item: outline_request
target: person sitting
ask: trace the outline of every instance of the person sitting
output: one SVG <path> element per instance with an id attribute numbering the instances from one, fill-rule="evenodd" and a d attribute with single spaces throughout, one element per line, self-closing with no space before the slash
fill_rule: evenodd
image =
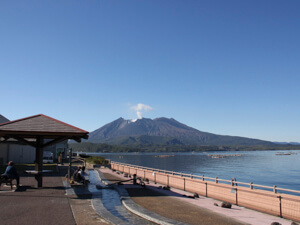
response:
<path id="1" fill-rule="evenodd" d="M 85 173 L 85 166 L 82 166 L 80 174 L 81 173 L 83 176 Z"/>
<path id="2" fill-rule="evenodd" d="M 19 178 L 19 174 L 17 172 L 16 168 L 14 166 L 14 162 L 12 161 L 11 160 L 8 164 L 8 165 L 5 171 L 1 176 L 1 180 L 4 180 L 4 182 L 9 179 L 15 179 L 17 183 L 17 190 L 19 187 L 19 183 L 20 179 Z"/>
<path id="3" fill-rule="evenodd" d="M 85 183 L 85 177 L 84 179 L 85 171 L 85 166 L 82 166 L 81 170 L 79 171 L 78 172 L 77 177 L 78 175 L 79 182 L 84 183 Z"/>
<path id="4" fill-rule="evenodd" d="M 78 183 L 81 179 L 81 174 L 78 173 L 81 171 L 81 167 L 78 167 L 74 173 L 73 174 L 73 178 L 75 182 L 76 180 Z"/>

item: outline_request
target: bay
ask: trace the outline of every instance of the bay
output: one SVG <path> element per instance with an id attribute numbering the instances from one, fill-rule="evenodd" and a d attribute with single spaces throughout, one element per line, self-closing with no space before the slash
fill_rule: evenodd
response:
<path id="1" fill-rule="evenodd" d="M 288 151 L 225 151 L 195 152 L 173 153 L 89 153 L 89 155 L 93 155 L 102 156 L 113 161 L 129 164 L 183 173 L 215 178 L 231 180 L 231 178 L 235 178 L 237 181 L 262 185 L 271 186 L 275 185 L 279 188 L 291 189 L 300 191 L 300 150 L 290 150 Z"/>

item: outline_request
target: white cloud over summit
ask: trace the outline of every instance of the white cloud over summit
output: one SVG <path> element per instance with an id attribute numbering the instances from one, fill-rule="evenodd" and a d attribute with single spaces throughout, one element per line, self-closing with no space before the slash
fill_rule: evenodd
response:
<path id="1" fill-rule="evenodd" d="M 139 104 L 131 106 L 131 109 L 135 111 L 136 111 L 137 115 L 139 119 L 143 118 L 143 116 L 142 116 L 144 112 L 152 111 L 154 109 L 150 106 L 145 104 L 139 103 Z"/>

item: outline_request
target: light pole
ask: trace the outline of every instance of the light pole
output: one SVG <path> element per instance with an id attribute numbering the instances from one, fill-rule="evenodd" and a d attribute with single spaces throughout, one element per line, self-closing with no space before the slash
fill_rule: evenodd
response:
<path id="1" fill-rule="evenodd" d="M 72 148 L 69 148 L 69 163 L 68 176 L 69 182 L 71 179 L 71 173 L 72 159 Z"/>

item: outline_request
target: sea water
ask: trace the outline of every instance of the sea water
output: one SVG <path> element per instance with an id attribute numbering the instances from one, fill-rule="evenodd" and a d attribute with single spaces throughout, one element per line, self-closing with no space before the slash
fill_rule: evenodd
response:
<path id="1" fill-rule="evenodd" d="M 172 153 L 93 153 L 92 155 L 102 156 L 113 161 L 118 162 L 152 168 L 202 176 L 230 180 L 234 177 L 237 181 L 249 183 L 252 182 L 259 185 L 274 186 L 275 184 L 278 188 L 282 188 L 296 190 L 300 190 L 300 150 L 293 150 L 289 151 L 220 151 L 198 152 Z"/>

